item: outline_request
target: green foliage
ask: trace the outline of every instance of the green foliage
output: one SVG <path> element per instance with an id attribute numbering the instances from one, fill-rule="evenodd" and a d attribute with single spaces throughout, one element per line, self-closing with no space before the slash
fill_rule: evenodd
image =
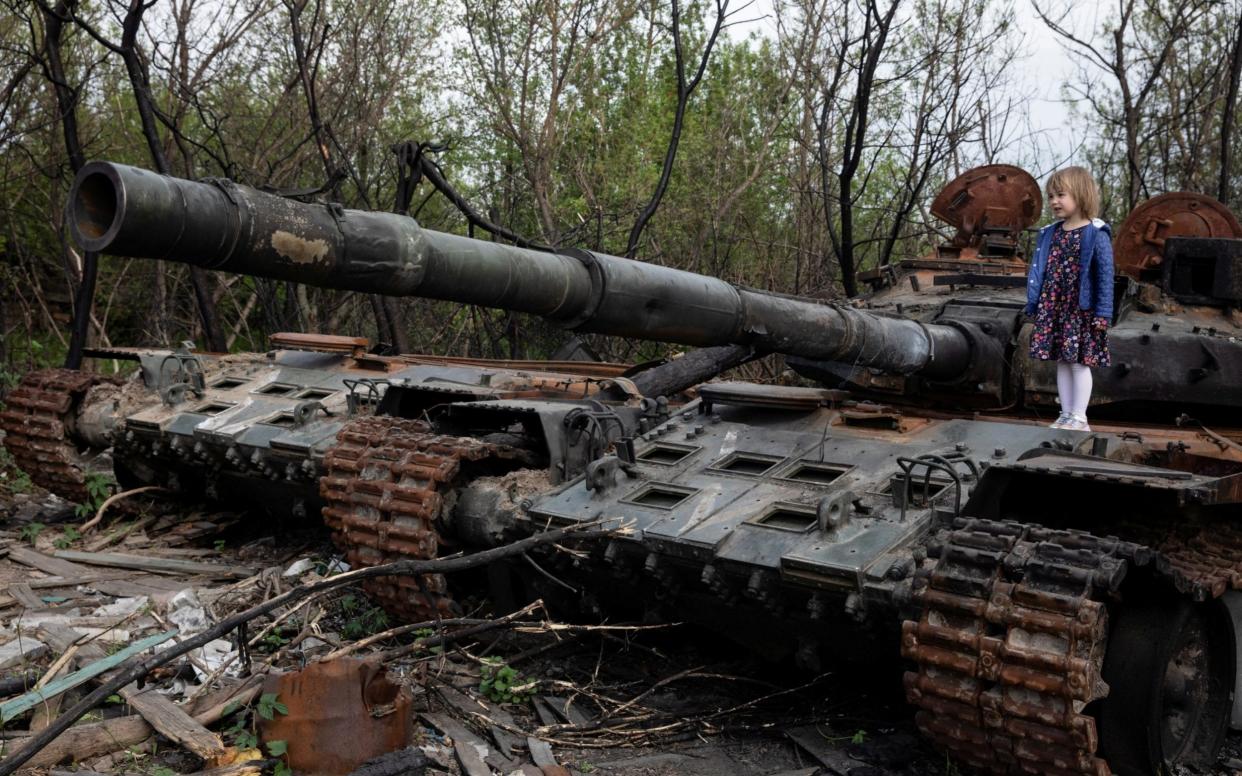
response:
<path id="1" fill-rule="evenodd" d="M 851 744 L 861 744 L 865 743 L 867 734 L 865 730 L 860 729 L 855 732 L 851 738 Z"/>
<path id="2" fill-rule="evenodd" d="M 286 637 L 277 629 L 265 635 L 258 645 L 261 651 L 269 653 L 274 653 L 282 647 L 290 642 L 290 639 Z"/>
<path id="3" fill-rule="evenodd" d="M 6 448 L 0 445 L 0 492 L 7 493 L 11 495 L 29 492 L 33 486 L 29 474 L 17 467 L 16 463 Z M 3 380 L 3 372 L 0 370 L 0 380 Z"/>
<path id="4" fill-rule="evenodd" d="M 279 701 L 277 693 L 262 693 L 259 699 L 257 707 L 257 712 L 262 719 L 269 720 L 274 719 L 274 714 L 288 715 L 288 710 L 287 706 Z"/>
<path id="5" fill-rule="evenodd" d="M 259 745 L 257 726 L 258 719 L 271 720 L 278 714 L 284 715 L 288 714 L 288 708 L 284 703 L 280 702 L 276 693 L 262 693 L 253 709 L 232 702 L 225 708 L 224 717 L 232 717 L 232 722 L 224 732 L 238 749 L 257 749 Z M 287 744 L 283 741 L 268 742 L 268 751 L 273 756 L 284 756 L 287 751 Z"/>
<path id="6" fill-rule="evenodd" d="M 74 542 L 81 538 L 81 534 L 77 528 L 71 525 L 65 527 L 61 535 L 54 540 L 53 544 L 58 549 L 66 549 L 71 546 Z"/>
<path id="7" fill-rule="evenodd" d="M 520 675 L 519 671 L 508 665 L 498 658 L 485 658 L 482 668 L 479 690 L 483 695 L 494 702 L 501 703 L 525 702 L 533 696 L 538 681 Z"/>
<path id="8" fill-rule="evenodd" d="M 33 546 L 36 542 L 37 538 L 46 527 L 43 523 L 35 521 L 27 524 L 19 532 L 19 538 L 23 539 Z"/>
<path id="9" fill-rule="evenodd" d="M 338 599 L 337 607 L 343 621 L 340 628 L 341 637 L 351 641 L 361 639 L 387 629 L 389 625 L 387 614 L 380 608 L 373 605 L 364 598 L 352 594 L 348 594 Z"/>
<path id="10" fill-rule="evenodd" d="M 106 499 L 111 496 L 116 483 L 110 477 L 97 473 L 89 473 L 84 480 L 88 499 L 75 507 L 75 515 L 80 518 L 93 516 Z"/>

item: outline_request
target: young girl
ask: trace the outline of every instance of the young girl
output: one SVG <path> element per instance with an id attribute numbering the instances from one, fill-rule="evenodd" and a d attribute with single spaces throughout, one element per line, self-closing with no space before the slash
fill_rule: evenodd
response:
<path id="1" fill-rule="evenodd" d="M 1061 412 L 1051 427 L 1089 431 L 1086 414 L 1092 388 L 1091 367 L 1111 365 L 1106 333 L 1113 315 L 1113 261 L 1110 227 L 1099 218 L 1100 197 L 1098 188 L 1087 169 L 1075 166 L 1055 171 L 1045 187 L 1052 213 L 1059 220 L 1041 229 L 1028 274 L 1026 314 L 1035 318 L 1030 348 L 1031 358 L 1057 361 L 1057 381 Z"/>

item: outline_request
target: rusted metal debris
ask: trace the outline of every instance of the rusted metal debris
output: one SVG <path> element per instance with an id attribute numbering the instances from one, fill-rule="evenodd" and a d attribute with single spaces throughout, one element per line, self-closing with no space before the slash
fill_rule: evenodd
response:
<path id="1" fill-rule="evenodd" d="M 1042 194 L 1035 180 L 1025 171 L 1012 165 L 988 165 L 972 169 L 952 181 L 941 190 L 931 204 L 930 213 L 958 229 L 950 244 L 958 250 L 956 258 L 973 258 L 982 255 L 1014 255 L 1021 232 L 1035 222 L 1042 210 Z"/>
<path id="2" fill-rule="evenodd" d="M 411 693 L 408 688 L 389 679 L 386 668 L 375 659 L 367 660 L 342 658 L 313 664 L 301 670 L 268 676 L 264 684 L 264 693 L 275 693 L 288 710 L 260 723 L 262 741 L 288 741 L 288 765 L 297 772 L 315 776 L 339 776 L 350 773 L 372 758 L 404 748 L 410 743 L 412 731 Z"/>
<path id="3" fill-rule="evenodd" d="M 1154 272 L 1158 278 L 1160 266 L 1164 259 L 1165 241 L 1172 237 L 1229 238 L 1242 238 L 1242 225 L 1226 206 L 1209 196 L 1190 192 L 1171 192 L 1153 197 L 1141 203 L 1130 213 L 1117 230 L 1114 242 L 1114 260 L 1117 271 L 1136 279 L 1150 279 L 1149 275 Z"/>

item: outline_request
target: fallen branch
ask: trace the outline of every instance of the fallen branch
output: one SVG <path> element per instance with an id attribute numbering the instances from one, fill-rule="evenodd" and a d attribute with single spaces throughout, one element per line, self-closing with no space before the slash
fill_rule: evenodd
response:
<path id="1" fill-rule="evenodd" d="M 157 491 L 166 491 L 162 486 L 142 486 L 140 487 L 117 493 L 106 499 L 100 506 L 92 518 L 81 526 L 79 530 L 84 535 L 100 523 L 107 508 L 114 503 L 124 498 L 146 492 Z"/>
<path id="2" fill-rule="evenodd" d="M 142 746 L 143 742 L 151 740 L 156 731 L 141 715 L 136 714 L 74 726 L 38 752 L 27 762 L 27 768 L 50 768 L 68 759 L 79 760 Z M 225 716 L 224 711 L 250 704 L 260 693 L 264 675 L 257 673 L 238 685 L 214 692 L 195 703 L 187 703 L 187 709 L 198 723 L 207 726 L 215 723 Z M 24 745 L 30 738 L 13 740 L 13 745 Z"/>
<path id="3" fill-rule="evenodd" d="M 377 577 L 449 573 L 483 566 L 571 536 L 575 538 L 595 538 L 612 533 L 601 528 L 599 521 L 536 534 L 504 546 L 470 554 L 431 560 L 409 560 L 354 570 L 307 585 L 301 585 L 260 604 L 226 618 L 210 628 L 152 656 L 123 668 L 63 713 L 45 729 L 0 763 L 0 776 L 9 776 L 80 718 L 122 687 L 144 677 L 157 668 L 230 632 L 242 624 L 296 601 L 302 600 L 342 586 Z"/>

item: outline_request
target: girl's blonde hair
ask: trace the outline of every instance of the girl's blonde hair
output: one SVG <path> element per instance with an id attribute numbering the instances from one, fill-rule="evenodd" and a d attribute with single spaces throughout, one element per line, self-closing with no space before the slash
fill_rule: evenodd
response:
<path id="1" fill-rule="evenodd" d="M 1046 185 L 1046 193 L 1050 194 L 1055 191 L 1066 193 L 1073 197 L 1078 206 L 1080 215 L 1089 220 L 1100 216 L 1101 198 L 1099 188 L 1088 170 L 1080 166 L 1071 166 L 1055 171 L 1050 177 Z"/>

